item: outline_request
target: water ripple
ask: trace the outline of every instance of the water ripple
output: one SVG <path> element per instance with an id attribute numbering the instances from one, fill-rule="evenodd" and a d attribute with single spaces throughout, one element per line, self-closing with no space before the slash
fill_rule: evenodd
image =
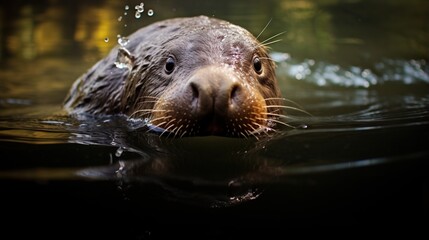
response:
<path id="1" fill-rule="evenodd" d="M 308 82 L 320 86 L 333 86 L 350 87 L 367 88 L 372 86 L 395 82 L 407 85 L 423 83 L 429 85 L 429 66 L 425 60 L 410 60 L 386 59 L 368 68 L 357 66 L 342 66 L 321 61 L 316 61 L 312 59 L 307 59 L 301 62 L 295 60 L 280 53 L 274 53 L 270 56 L 280 65 L 279 70 L 281 74 L 295 80 Z"/>

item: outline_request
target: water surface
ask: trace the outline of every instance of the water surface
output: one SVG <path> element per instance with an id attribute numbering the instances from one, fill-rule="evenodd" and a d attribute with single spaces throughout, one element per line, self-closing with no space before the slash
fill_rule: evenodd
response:
<path id="1" fill-rule="evenodd" d="M 134 6 L 141 2 L 115 3 L 104 1 L 69 3 L 13 3 L 8 10 L 2 5 L 0 93 L 0 182 L 4 204 L 12 207 L 5 213 L 11 225 L 38 227 L 38 216 L 48 215 L 47 223 L 65 231 L 72 229 L 78 234 L 86 230 L 99 236 L 115 236 L 148 239 L 170 234 L 164 231 L 172 226 L 181 226 L 177 234 L 193 236 L 200 228 L 208 238 L 250 235 L 232 226 L 260 227 L 268 225 L 274 228 L 280 226 L 412 224 L 418 226 L 428 222 L 428 180 L 426 170 L 429 153 L 429 55 L 427 2 L 417 1 L 380 1 L 270 1 L 261 5 L 260 1 L 210 3 L 189 1 L 179 4 L 173 1 L 147 1 L 144 6 L 154 10 L 154 15 L 135 18 Z M 72 82 L 117 44 L 118 34 L 125 36 L 140 27 L 165 18 L 200 14 L 221 17 L 243 26 L 256 35 L 270 22 L 261 36 L 261 40 L 280 34 L 271 45 L 271 56 L 277 63 L 277 75 L 288 109 L 285 127 L 272 136 L 259 139 L 233 139 L 217 137 L 175 138 L 148 133 L 142 121 L 131 121 L 125 117 L 77 118 L 66 115 L 60 107 Z M 65 220 L 78 217 L 81 223 L 74 225 Z M 122 231 L 110 231 L 111 226 L 119 226 Z M 65 224 L 59 224 L 54 219 L 63 219 Z M 90 218 L 101 224 L 101 229 Z"/>

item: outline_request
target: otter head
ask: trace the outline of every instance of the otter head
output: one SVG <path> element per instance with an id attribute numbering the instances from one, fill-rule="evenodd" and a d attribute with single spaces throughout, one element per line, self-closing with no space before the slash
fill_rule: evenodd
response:
<path id="1" fill-rule="evenodd" d="M 176 136 L 213 135 L 236 137 L 245 137 L 258 136 L 272 130 L 279 112 L 280 91 L 277 85 L 275 74 L 275 65 L 269 57 L 266 48 L 246 30 L 240 27 L 223 21 L 200 16 L 197 21 L 190 19 L 182 21 L 178 24 L 171 24 L 167 22 L 158 26 L 159 34 L 153 36 L 150 43 L 145 42 L 138 45 L 133 54 L 120 50 L 120 57 L 128 59 L 131 71 L 130 76 L 125 85 L 121 104 L 123 112 L 133 118 L 139 118 L 146 119 L 150 128 L 165 134 Z"/>

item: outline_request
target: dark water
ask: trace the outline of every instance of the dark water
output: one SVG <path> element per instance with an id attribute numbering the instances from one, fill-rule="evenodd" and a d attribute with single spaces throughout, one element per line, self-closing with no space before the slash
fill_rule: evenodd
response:
<path id="1" fill-rule="evenodd" d="M 13 235 L 51 237 L 91 235 L 98 238 L 155 239 L 168 236 L 209 239 L 243 238 L 257 234 L 285 233 L 289 227 L 338 226 L 427 226 L 429 214 L 428 164 L 429 155 L 429 5 L 426 1 L 277 1 L 213 2 L 197 1 L 145 1 L 145 11 L 136 19 L 134 6 L 141 2 L 77 1 L 16 1 L 8 5 L 1 3 L 0 66 L 0 189 L 6 229 L 36 229 L 30 232 L 13 230 Z M 289 108 L 286 121 L 290 125 L 273 136 L 259 140 L 212 137 L 173 139 L 148 133 L 140 128 L 143 123 L 122 118 L 77 119 L 66 116 L 61 110 L 61 104 L 71 84 L 77 78 L 116 44 L 117 34 L 124 36 L 149 23 L 167 18 L 201 14 L 224 18 L 245 27 L 257 36 L 270 21 L 260 38 L 267 39 L 279 33 L 273 40 L 282 40 L 271 44 L 273 58 L 277 61 L 278 78 Z M 154 11 L 153 17 L 146 16 L 149 9 Z"/>

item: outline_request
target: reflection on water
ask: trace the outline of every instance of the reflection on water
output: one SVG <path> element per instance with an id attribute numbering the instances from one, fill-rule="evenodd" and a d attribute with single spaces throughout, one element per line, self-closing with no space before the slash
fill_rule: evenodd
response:
<path id="1" fill-rule="evenodd" d="M 2 16 L 5 20 L 1 31 L 0 102 L 0 149 L 2 153 L 0 168 L 0 183 L 12 203 L 16 200 L 31 199 L 36 195 L 46 207 L 61 196 L 90 204 L 85 210 L 93 210 L 99 202 L 117 206 L 121 218 L 126 206 L 132 206 L 130 212 L 156 218 L 160 222 L 178 219 L 158 212 L 166 208 L 181 216 L 189 213 L 176 210 L 183 207 L 197 216 L 200 211 L 222 210 L 210 213 L 219 216 L 228 215 L 222 220 L 229 224 L 238 217 L 249 225 L 248 219 L 289 219 L 288 223 L 320 224 L 328 214 L 334 223 L 343 224 L 341 218 L 357 224 L 363 219 L 373 223 L 398 221 L 396 213 L 412 217 L 428 214 L 421 209 L 427 207 L 427 167 L 429 134 L 429 66 L 427 1 L 396 2 L 354 1 L 273 1 L 262 4 L 258 1 L 234 2 L 184 1 L 145 1 L 145 11 L 151 8 L 156 12 L 151 18 L 144 14 L 136 20 L 133 7 L 141 2 L 82 1 L 78 4 L 60 1 L 42 1 L 38 4 L 13 3 L 7 10 L 0 2 Z M 117 43 L 118 35 L 125 36 L 140 27 L 164 18 L 198 14 L 214 15 L 230 20 L 247 28 L 256 35 L 270 22 L 260 39 L 267 39 L 281 32 L 282 41 L 271 44 L 273 59 L 277 62 L 279 83 L 289 106 L 285 120 L 289 125 L 264 139 L 233 139 L 214 137 L 171 139 L 148 133 L 142 123 L 120 117 L 76 118 L 63 115 L 61 104 L 72 82 L 109 51 Z M 26 202 L 23 212 L 40 213 L 37 207 Z"/>
<path id="2" fill-rule="evenodd" d="M 411 3 L 404 1 L 339 1 L 319 1 L 307 0 L 271 1 L 261 5 L 259 1 L 223 1 L 219 2 L 199 1 L 197 5 L 191 0 L 183 2 L 166 0 L 161 4 L 149 0 L 145 2 L 146 11 L 141 18 L 135 18 L 134 7 L 139 5 L 142 1 L 131 0 L 126 2 L 106 1 L 86 1 L 64 2 L 41 1 L 26 4 L 14 3 L 6 5 L 1 3 L 4 27 L 0 34 L 2 60 L 9 56 L 30 59 L 42 56 L 68 54 L 66 55 L 83 57 L 90 61 L 94 61 L 106 54 L 110 48 L 116 44 L 117 35 L 126 36 L 141 27 L 166 18 L 198 15 L 203 14 L 227 19 L 248 29 L 257 36 L 267 23 L 271 22 L 269 26 L 261 35 L 262 40 L 284 31 L 282 44 L 276 44 L 275 49 L 282 52 L 288 52 L 299 58 L 324 58 L 330 61 L 338 61 L 342 64 L 346 63 L 363 65 L 372 59 L 378 61 L 382 58 L 396 58 L 416 59 L 427 58 L 429 51 L 428 47 L 427 12 L 429 2 L 418 0 Z M 150 17 L 146 14 L 150 8 L 158 13 Z M 111 39 L 106 44 L 105 38 Z"/>
<path id="3" fill-rule="evenodd" d="M 166 199 L 170 201 L 185 201 L 215 207 L 232 205 L 257 198 L 261 194 L 258 189 L 268 183 L 289 182 L 290 176 L 365 167 L 396 162 L 405 162 L 411 159 L 422 159 L 428 157 L 427 146 L 429 123 L 429 99 L 427 91 L 422 95 L 399 95 L 394 90 L 390 98 L 386 95 L 382 96 L 375 90 L 371 93 L 363 89 L 350 90 L 348 94 L 336 94 L 341 85 L 333 89 L 318 90 L 320 95 L 303 95 L 298 102 L 308 102 L 305 106 L 317 115 L 309 116 L 295 112 L 287 118 L 291 127 L 265 139 L 233 139 L 213 137 L 172 139 L 149 133 L 143 122 L 131 121 L 121 117 L 86 118 L 78 119 L 60 115 L 21 115 L 3 116 L 0 121 L 0 135 L 3 142 L 16 142 L 18 148 L 23 143 L 46 145 L 53 153 L 41 161 L 27 155 L 32 152 L 7 152 L 6 158 L 19 159 L 19 163 L 14 161 L 10 170 L 6 163 L 0 173 L 1 178 L 46 179 L 75 179 L 79 177 L 102 180 L 119 180 L 121 184 L 132 185 L 136 183 L 148 183 L 157 185 L 166 191 L 165 195 L 157 195 L 158 199 Z M 58 161 L 56 144 L 66 143 L 90 147 L 86 150 L 82 148 L 81 152 L 69 153 L 73 161 Z M 215 193 L 198 192 L 195 188 L 216 188 Z M 100 151 L 98 146 L 106 147 L 102 154 L 91 153 L 91 151 Z M 30 170 L 37 163 L 37 171 Z M 192 188 L 188 189 L 187 184 L 192 184 Z"/>

